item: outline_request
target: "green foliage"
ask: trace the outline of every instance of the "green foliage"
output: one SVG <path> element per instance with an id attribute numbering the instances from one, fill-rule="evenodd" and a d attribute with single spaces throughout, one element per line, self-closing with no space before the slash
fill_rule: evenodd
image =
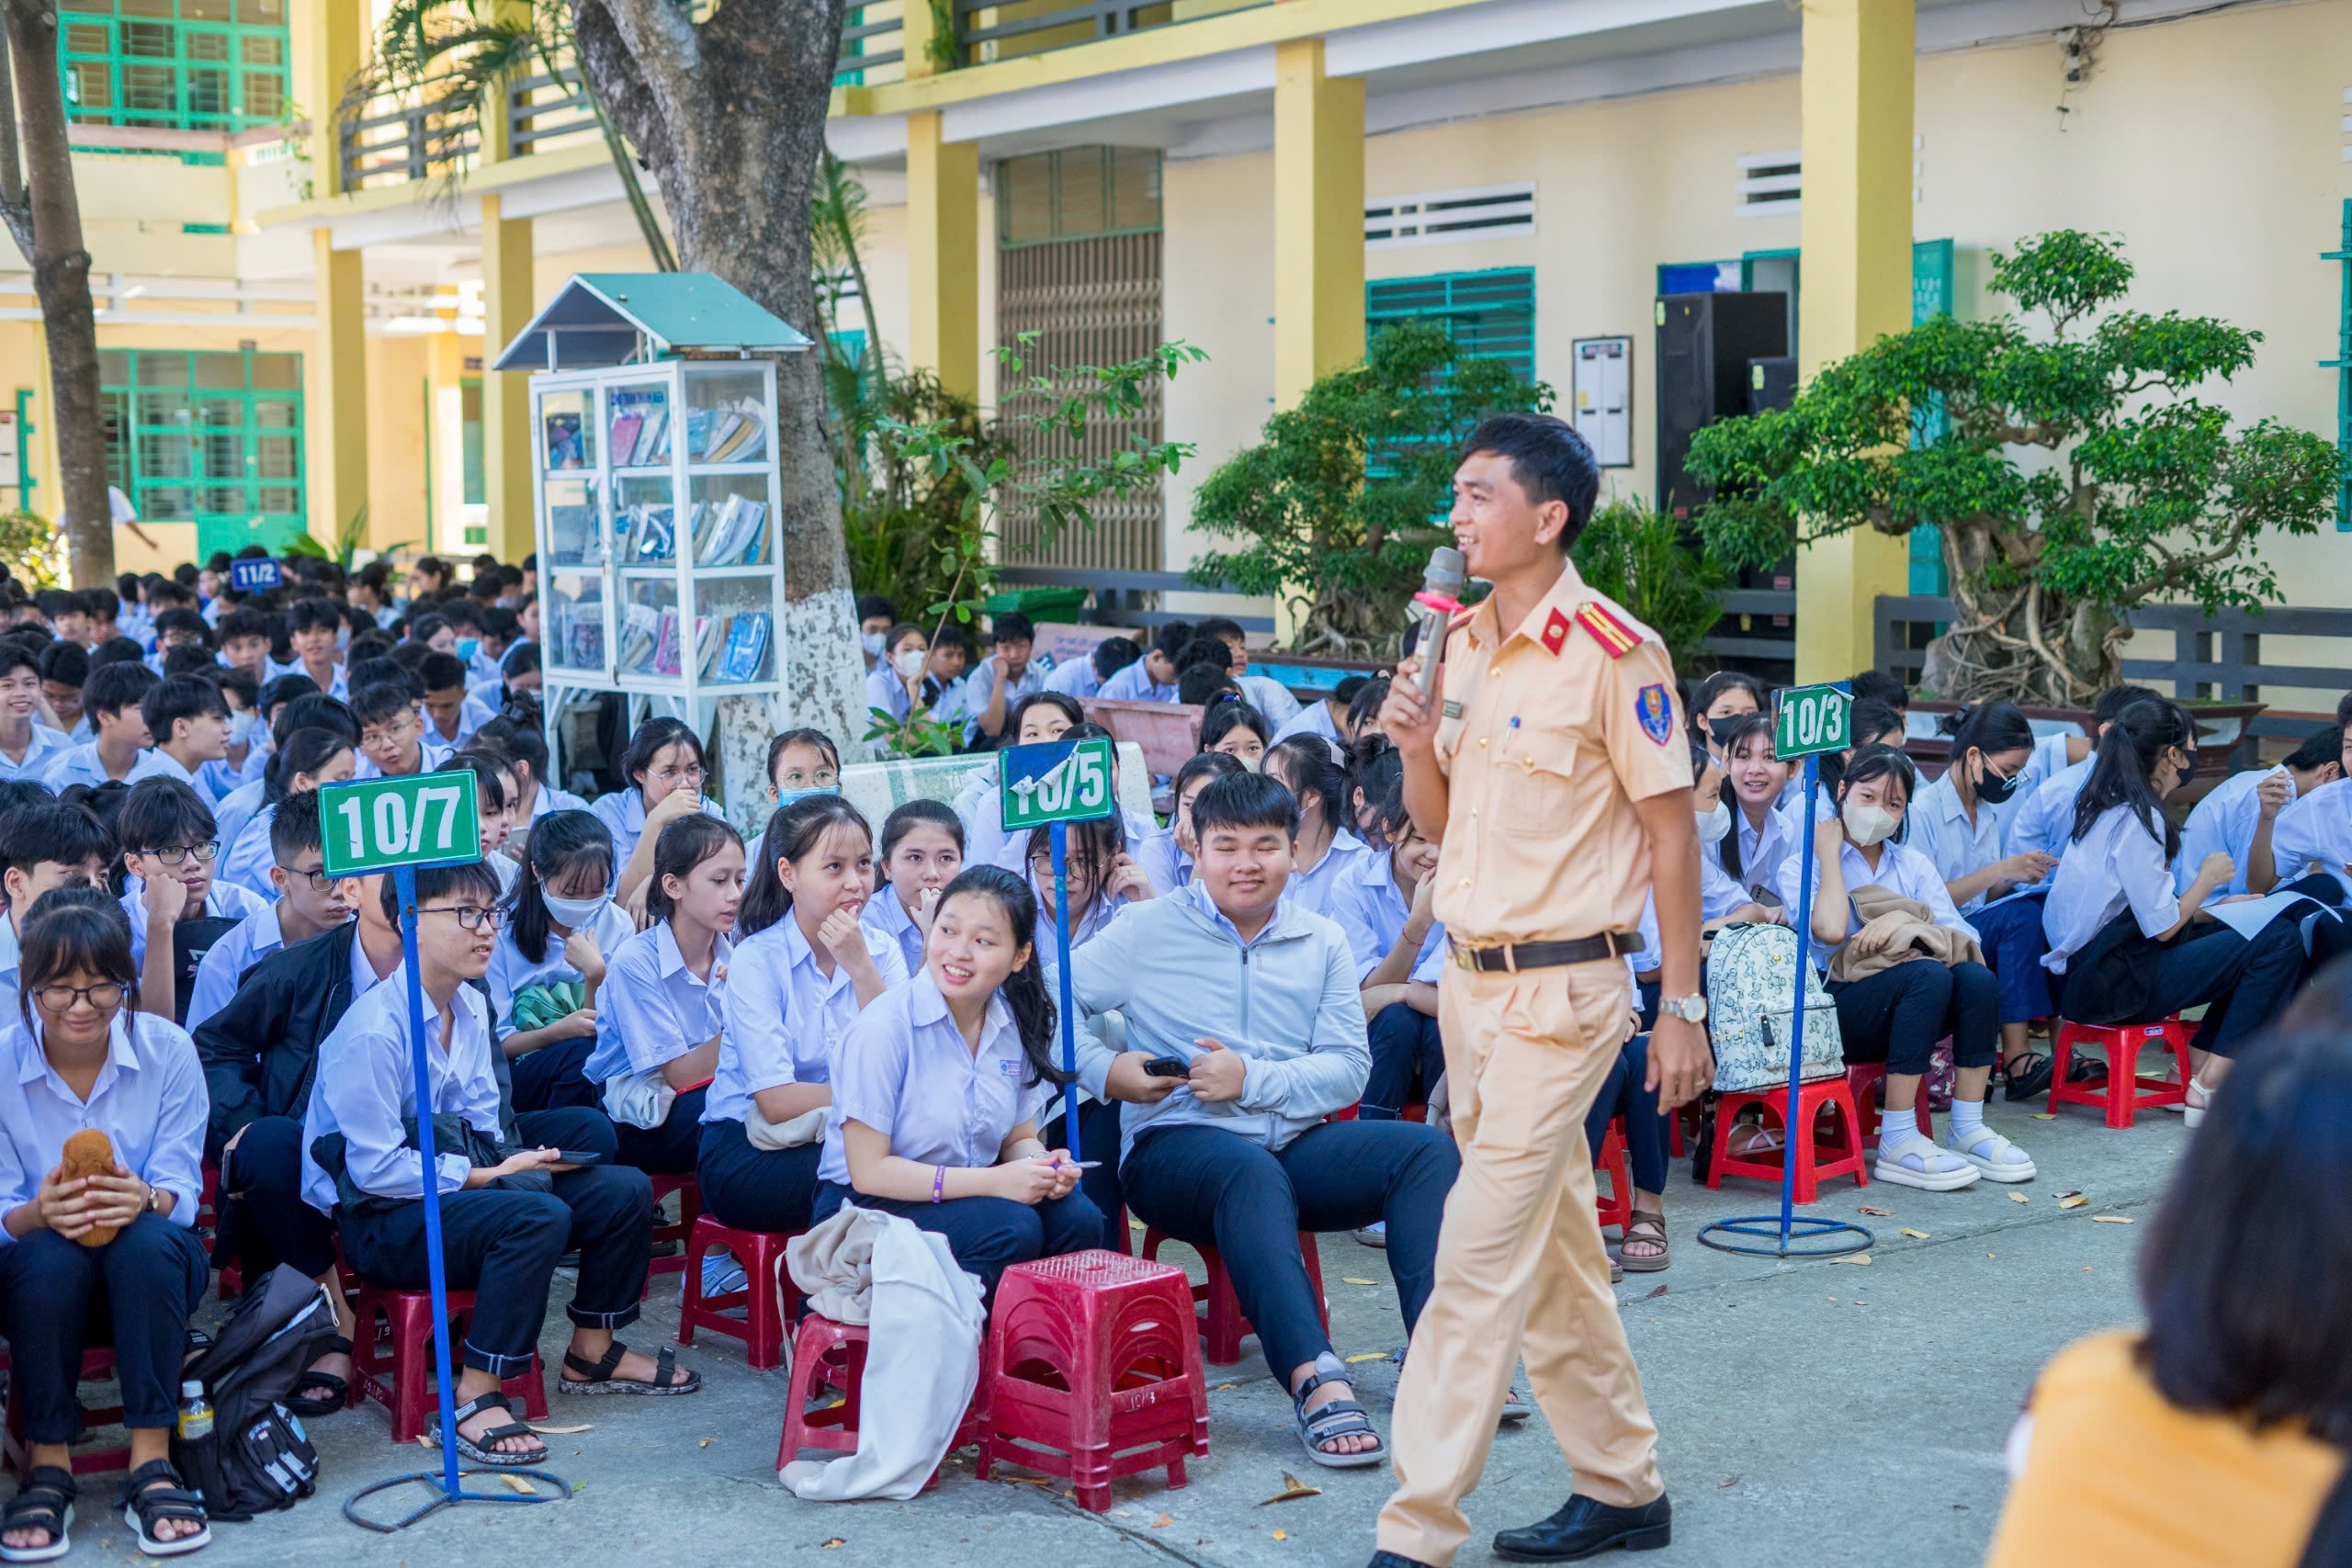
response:
<path id="1" fill-rule="evenodd" d="M 2030 238 L 1994 264 L 1992 288 L 2047 322 L 2037 335 L 2011 313 L 1983 321 L 1932 319 L 1822 370 L 1786 411 L 1718 422 L 1693 441 L 1690 468 L 1720 490 L 1698 523 L 1718 564 L 1759 566 L 1786 558 L 1797 544 L 1863 527 L 1899 536 L 1924 523 L 1940 525 L 1960 618 L 1930 654 L 1928 680 L 1951 696 L 2077 705 L 2117 679 L 2132 607 L 2161 600 L 2257 609 L 2280 596 L 2275 573 L 2257 552 L 2265 536 L 2312 534 L 2331 510 L 2339 461 L 2329 441 L 2269 419 L 2234 427 L 2224 410 L 2192 394 L 2202 382 L 2230 379 L 2251 365 L 2261 335 L 2218 320 L 2122 308 L 2133 271 L 2114 239 L 2068 231 Z"/>
<path id="2" fill-rule="evenodd" d="M 952 755 L 963 731 L 960 725 L 932 720 L 925 710 L 913 711 L 904 719 L 895 718 L 885 708 L 869 708 L 870 725 L 863 739 L 875 746 L 876 755 L 906 758 Z"/>
<path id="3" fill-rule="evenodd" d="M 62 536 L 51 520 L 28 510 L 19 509 L 0 513 L 0 564 L 5 564 L 15 580 L 33 592 L 61 586 L 65 579 L 59 561 Z"/>
<path id="4" fill-rule="evenodd" d="M 325 545 L 307 532 L 295 535 L 283 549 L 286 555 L 334 560 L 346 574 L 353 570 L 357 551 L 365 546 L 369 510 L 364 503 L 337 527 L 333 546 Z M 410 541 L 396 541 L 377 551 L 377 555 L 388 557 L 408 546 Z"/>
<path id="5" fill-rule="evenodd" d="M 1488 414 L 1549 410 L 1554 394 L 1544 383 L 1522 384 L 1498 361 L 1471 356 L 1442 326 L 1407 321 L 1384 330 L 1370 342 L 1364 363 L 1318 378 L 1296 406 L 1269 418 L 1261 443 L 1236 455 L 1207 479 L 1195 497 L 1193 522 L 1204 532 L 1247 543 L 1203 554 L 1191 570 L 1200 582 L 1230 581 L 1240 592 L 1281 596 L 1299 614 L 1296 651 L 1360 656 L 1393 651 L 1402 628 L 1401 605 L 1418 585 L 1431 546 L 1452 542 L 1444 524 L 1460 444 Z"/>
<path id="6" fill-rule="evenodd" d="M 1619 603 L 1661 636 L 1678 672 L 1689 675 L 1701 661 L 1702 642 L 1721 616 L 1718 596 L 1727 583 L 1724 571 L 1683 542 L 1677 520 L 1638 502 L 1616 499 L 1599 507 L 1571 550 L 1572 560 L 1587 583 Z"/>

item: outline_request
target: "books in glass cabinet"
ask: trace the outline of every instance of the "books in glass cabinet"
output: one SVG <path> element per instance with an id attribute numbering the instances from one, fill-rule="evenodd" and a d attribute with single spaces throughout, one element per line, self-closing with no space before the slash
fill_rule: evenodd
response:
<path id="1" fill-rule="evenodd" d="M 696 502 L 690 504 L 682 531 L 693 563 L 702 567 L 761 565 L 766 541 L 767 503 L 735 494 L 719 502 Z M 647 503 L 628 507 L 622 514 L 622 531 L 617 559 L 622 566 L 664 563 L 677 560 L 682 532 L 669 505 Z"/>
<path id="2" fill-rule="evenodd" d="M 613 391 L 609 400 L 611 422 L 608 431 L 608 449 L 616 467 L 643 467 L 665 462 L 669 454 L 669 408 L 666 391 L 658 389 Z"/>
<path id="3" fill-rule="evenodd" d="M 575 468 L 586 466 L 587 457 L 582 437 L 582 421 L 579 412 L 549 412 L 542 415 L 544 447 L 548 469 Z"/>
<path id="4" fill-rule="evenodd" d="M 758 398 L 744 398 L 735 401 L 689 410 L 686 422 L 688 456 L 691 461 L 707 463 L 756 461 L 763 452 L 767 432 L 765 406 Z"/>
<path id="5" fill-rule="evenodd" d="M 633 673 L 678 676 L 690 651 L 700 680 L 713 682 L 739 684 L 762 678 L 770 649 L 771 616 L 763 611 L 718 617 L 697 616 L 691 649 L 682 641 L 683 618 L 675 607 L 631 604 L 624 619 L 618 668 Z"/>

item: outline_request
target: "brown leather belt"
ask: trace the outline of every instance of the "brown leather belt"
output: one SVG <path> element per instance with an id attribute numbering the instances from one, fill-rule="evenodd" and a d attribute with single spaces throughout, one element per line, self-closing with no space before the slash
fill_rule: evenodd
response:
<path id="1" fill-rule="evenodd" d="M 1449 944 L 1453 962 L 1464 969 L 1485 972 L 1512 972 L 1601 961 L 1641 950 L 1641 939 L 1637 933 L 1619 932 L 1566 941 L 1539 942 L 1472 948 L 1456 943 Z"/>

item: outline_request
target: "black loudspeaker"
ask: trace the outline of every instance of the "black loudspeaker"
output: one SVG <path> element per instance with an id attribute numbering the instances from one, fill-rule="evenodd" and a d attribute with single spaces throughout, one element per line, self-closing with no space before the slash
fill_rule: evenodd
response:
<path id="1" fill-rule="evenodd" d="M 1750 414 L 1791 408 L 1797 389 L 1796 361 L 1792 356 L 1757 358 L 1749 362 L 1747 392 L 1745 412 Z"/>
<path id="2" fill-rule="evenodd" d="M 1706 499 L 1707 490 L 1684 468 L 1694 434 L 1718 418 L 1748 412 L 1750 361 L 1778 358 L 1787 354 L 1787 296 L 1779 292 L 1720 292 L 1661 296 L 1657 304 L 1657 451 L 1659 509 L 1684 520 Z"/>

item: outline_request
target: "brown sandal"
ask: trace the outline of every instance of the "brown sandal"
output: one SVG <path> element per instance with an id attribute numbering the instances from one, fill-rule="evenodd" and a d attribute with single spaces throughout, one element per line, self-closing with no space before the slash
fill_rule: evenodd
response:
<path id="1" fill-rule="evenodd" d="M 1661 1212 L 1632 1210 L 1619 1250 L 1619 1259 L 1626 1272 L 1659 1271 L 1669 1266 L 1669 1244 Z M 1645 1256 L 1631 1254 L 1629 1247 L 1638 1242 L 1655 1245 L 1658 1249 L 1655 1254 Z"/>
<path id="2" fill-rule="evenodd" d="M 1767 1127 L 1758 1121 L 1743 1121 L 1734 1127 L 1726 1141 L 1726 1154 L 1736 1158 L 1757 1158 L 1780 1154 L 1785 1149 L 1785 1134 L 1778 1127 Z"/>

